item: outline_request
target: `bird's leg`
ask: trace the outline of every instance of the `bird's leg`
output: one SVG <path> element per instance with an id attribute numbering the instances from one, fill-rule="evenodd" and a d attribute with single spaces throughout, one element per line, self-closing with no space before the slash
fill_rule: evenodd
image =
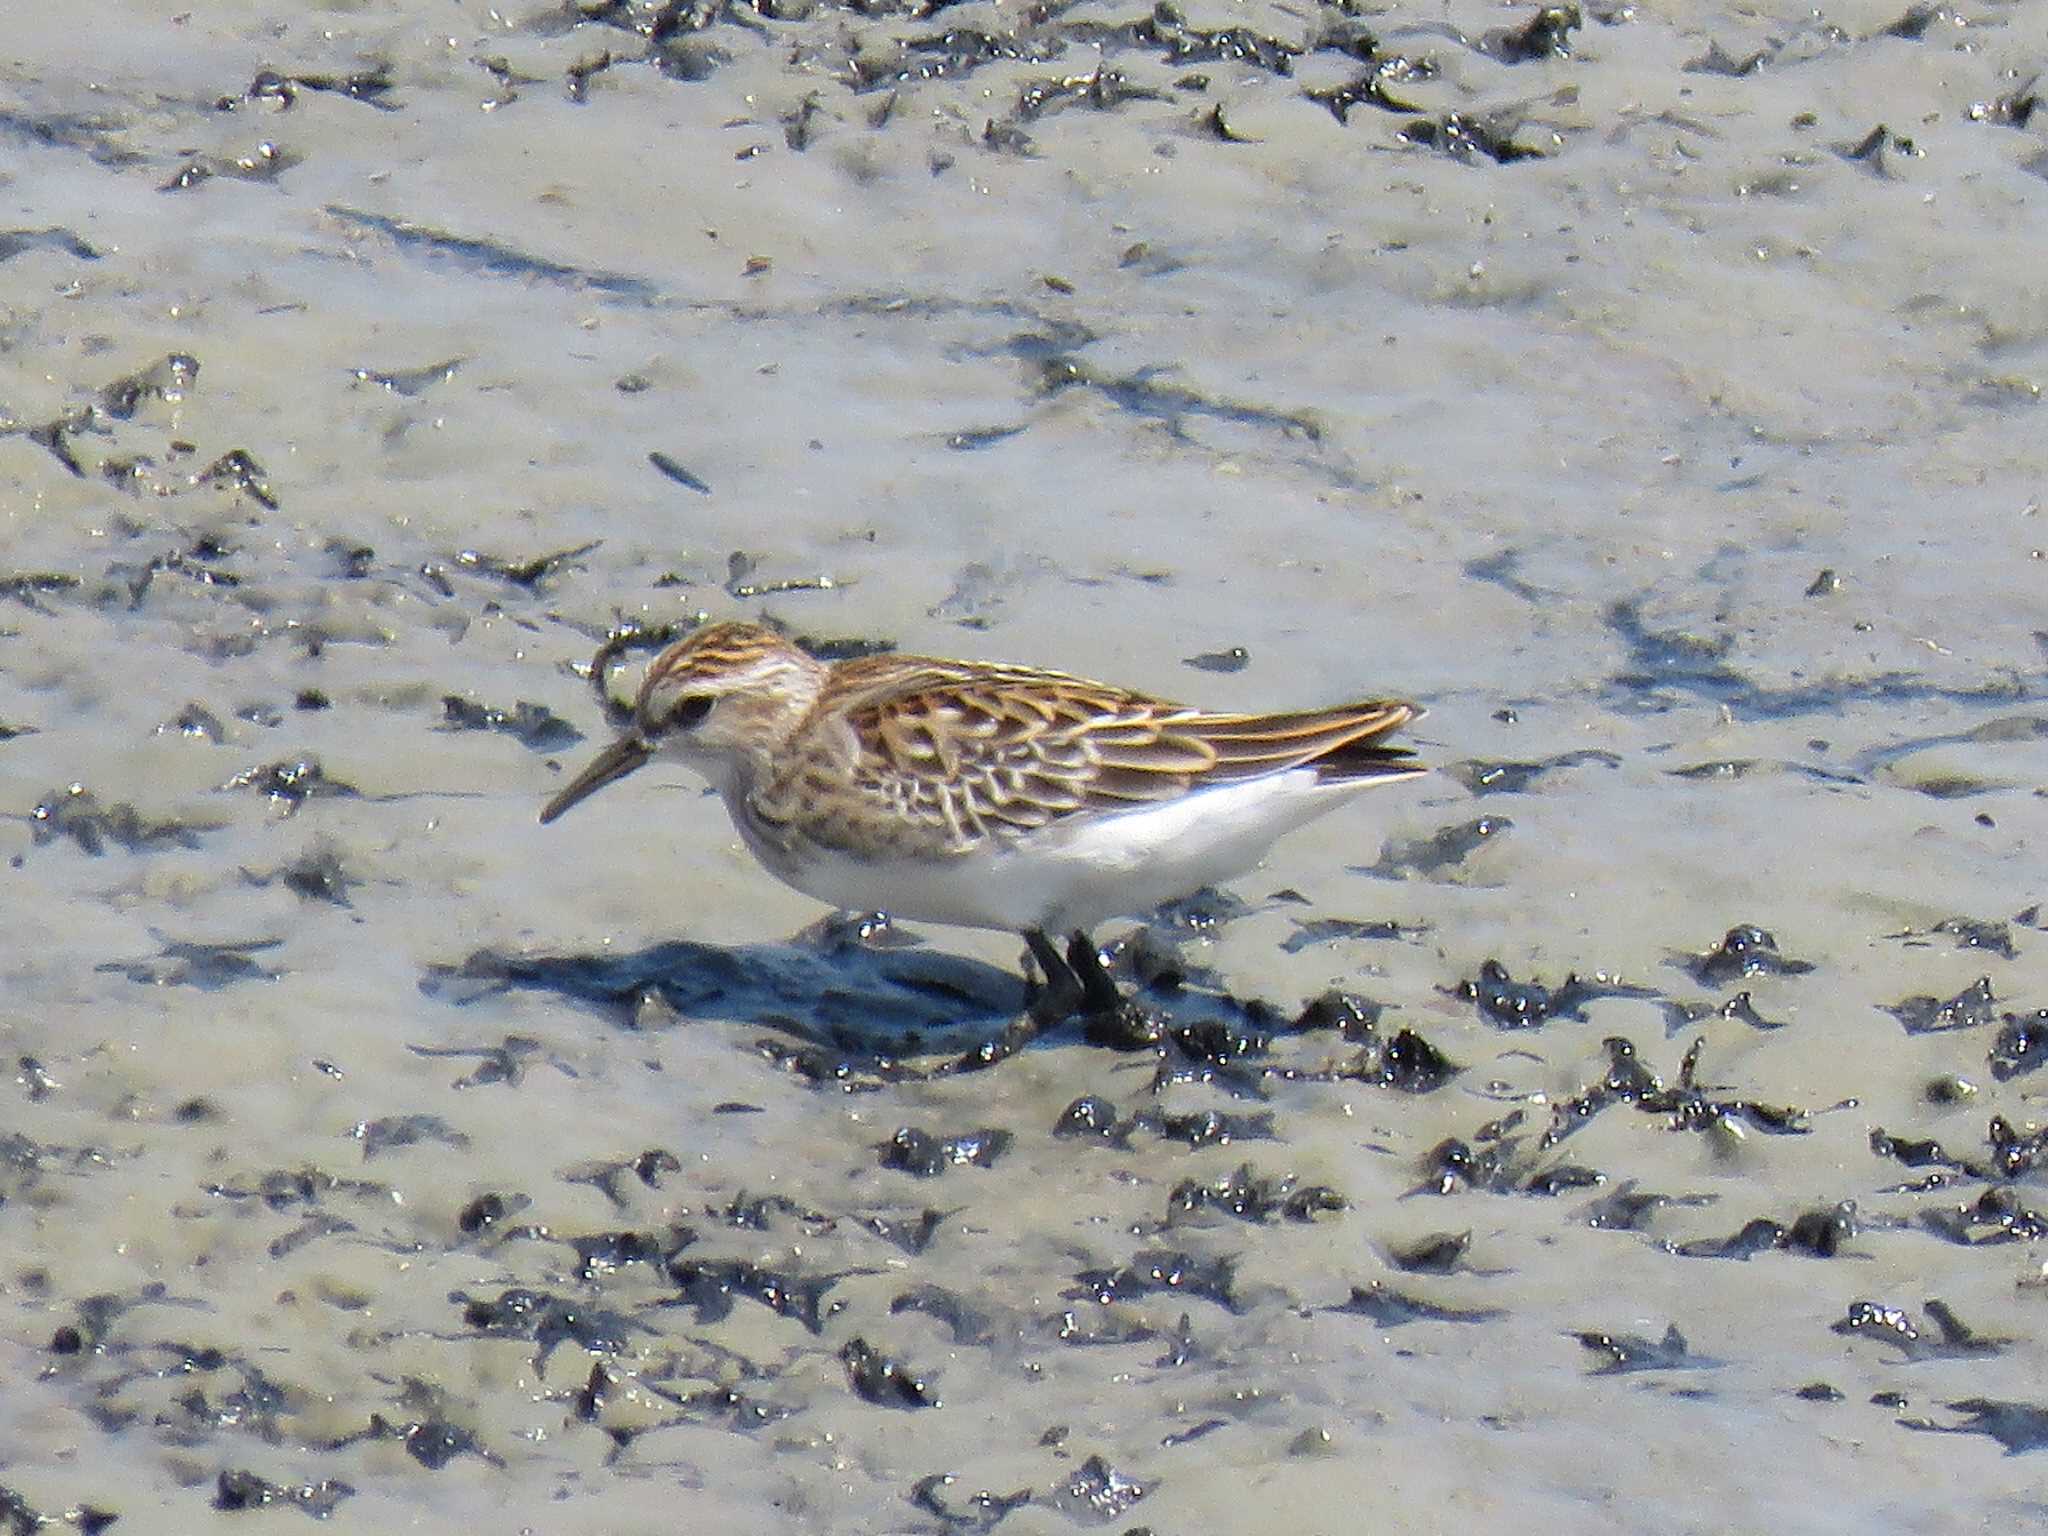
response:
<path id="1" fill-rule="evenodd" d="M 1079 989 L 1082 1010 L 1090 1014 L 1100 1014 L 1117 1010 L 1126 1000 L 1102 963 L 1100 949 L 1086 932 L 1077 929 L 1070 935 L 1065 957 L 1067 966 Z"/>
<path id="2" fill-rule="evenodd" d="M 1029 1005 L 1029 1014 L 1036 1025 L 1047 1027 L 1062 1022 L 1080 1010 L 1088 999 L 1088 987 L 1068 959 L 1063 957 L 1043 929 L 1026 929 L 1023 936 L 1030 952 L 1044 976 L 1044 985 Z"/>
<path id="3" fill-rule="evenodd" d="M 1102 964 L 1100 951 L 1086 933 L 1077 930 L 1070 935 L 1064 956 L 1043 929 L 1031 928 L 1022 932 L 1029 952 L 1045 979 L 1030 999 L 1023 1015 L 1006 1026 L 1002 1032 L 959 1058 L 943 1071 L 957 1073 L 985 1070 L 1016 1053 L 1045 1032 L 1076 1018 L 1125 1024 L 1136 1015 Z M 1115 1034 L 1115 1048 L 1128 1049 L 1127 1032 Z M 1150 1043 L 1157 1036 L 1145 1036 L 1141 1043 Z"/>

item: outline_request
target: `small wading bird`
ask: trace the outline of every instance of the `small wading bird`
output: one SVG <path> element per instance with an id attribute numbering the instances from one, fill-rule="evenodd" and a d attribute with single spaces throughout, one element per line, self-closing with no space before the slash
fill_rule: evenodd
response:
<path id="1" fill-rule="evenodd" d="M 658 756 L 697 771 L 717 789 L 748 848 L 769 871 L 797 890 L 843 909 L 1021 933 L 1047 980 L 1031 1014 L 1041 1024 L 1120 1001 L 1087 931 L 1107 918 L 1142 912 L 1253 868 L 1280 835 L 1345 803 L 1360 791 L 1426 771 L 1384 739 L 1423 712 L 1408 701 L 1374 700 L 1279 714 L 1213 714 L 1124 689 L 1036 668 L 893 654 L 826 664 L 760 625 L 730 621 L 705 626 L 663 651 L 648 667 L 629 728 L 544 806 L 542 824 Z M 1072 936 L 1063 958 L 1053 935 Z"/>

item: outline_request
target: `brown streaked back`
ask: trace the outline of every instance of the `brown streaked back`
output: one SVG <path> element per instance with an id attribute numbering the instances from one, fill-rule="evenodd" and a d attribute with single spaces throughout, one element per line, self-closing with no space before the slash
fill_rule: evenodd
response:
<path id="1" fill-rule="evenodd" d="M 1272 715 L 1212 714 L 1109 685 L 1033 669 L 888 655 L 839 665 L 792 744 L 795 759 L 851 751 L 843 779 L 849 792 L 959 849 L 992 836 L 1015 836 L 1085 812 L 1114 813 L 1177 798 L 1209 785 L 1240 782 L 1313 764 L 1332 780 L 1367 784 L 1422 773 L 1406 751 L 1379 743 L 1421 712 L 1414 705 L 1389 699 Z M 754 788 L 753 799 L 762 815 L 782 823 L 798 817 L 819 792 L 819 779 L 797 766 Z M 802 752 L 808 738 L 820 753 Z"/>

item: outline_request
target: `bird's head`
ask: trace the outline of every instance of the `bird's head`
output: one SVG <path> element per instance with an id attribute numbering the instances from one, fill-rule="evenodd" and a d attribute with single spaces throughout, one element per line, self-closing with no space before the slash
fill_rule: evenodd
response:
<path id="1" fill-rule="evenodd" d="M 701 773 L 725 791 L 761 769 L 808 715 L 823 683 L 825 667 L 773 630 L 749 623 L 727 622 L 705 626 L 666 649 L 650 665 L 637 698 L 631 726 L 550 799 L 539 816 L 543 825 L 553 821 L 577 803 L 657 757 L 672 759 Z"/>

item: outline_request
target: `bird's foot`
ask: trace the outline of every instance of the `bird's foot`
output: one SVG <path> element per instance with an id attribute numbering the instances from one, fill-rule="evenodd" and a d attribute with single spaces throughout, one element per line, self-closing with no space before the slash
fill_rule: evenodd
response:
<path id="1" fill-rule="evenodd" d="M 1078 1012 L 1084 1015 L 1107 1013 L 1122 1008 L 1128 1001 L 1104 966 L 1100 949 L 1087 933 L 1077 930 L 1070 935 L 1065 954 L 1066 964 L 1079 989 L 1080 995 Z"/>
<path id="2" fill-rule="evenodd" d="M 1103 964 L 1101 951 L 1088 934 L 1078 929 L 1070 934 L 1063 953 L 1043 930 L 1029 930 L 1024 935 L 1029 952 L 1043 974 L 1043 983 L 1028 1004 L 1027 1013 L 1044 1029 L 1078 1018 L 1087 1018 L 1117 1010 L 1128 1002 Z"/>
<path id="3" fill-rule="evenodd" d="M 1074 967 L 1043 930 L 1033 929 L 1024 933 L 1027 947 L 1041 974 L 1042 980 L 1027 1002 L 1026 1017 L 1041 1029 L 1054 1027 L 1081 1012 L 1086 999 L 1086 986 Z M 1075 947 L 1070 941 L 1069 952 Z"/>
<path id="4" fill-rule="evenodd" d="M 1125 996 L 1105 967 L 1100 949 L 1086 933 L 1078 930 L 1069 935 L 1064 953 L 1042 929 L 1026 930 L 1024 940 L 1042 978 L 1030 997 L 1022 1016 L 957 1060 L 952 1071 L 984 1070 L 1018 1051 L 1044 1033 L 1072 1021 L 1080 1021 L 1091 1042 L 1119 1049 L 1135 1049 L 1157 1040 L 1157 1027 L 1143 1028 L 1151 1017 Z"/>

